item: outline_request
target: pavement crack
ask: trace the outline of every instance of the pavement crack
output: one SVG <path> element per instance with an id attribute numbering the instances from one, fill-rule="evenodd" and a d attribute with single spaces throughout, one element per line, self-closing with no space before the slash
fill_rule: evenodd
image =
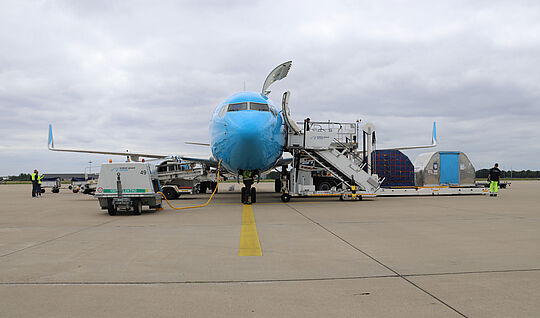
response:
<path id="1" fill-rule="evenodd" d="M 410 280 L 406 277 L 382 262 L 378 260 L 366 252 L 357 247 L 334 232 L 298 210 L 290 205 L 286 204 L 289 208 L 295 211 L 302 216 L 337 238 L 357 251 L 361 253 L 372 260 L 393 273 L 398 277 L 402 279 L 439 302 L 456 313 L 463 317 L 467 317 L 467 316 L 446 302 Z"/>

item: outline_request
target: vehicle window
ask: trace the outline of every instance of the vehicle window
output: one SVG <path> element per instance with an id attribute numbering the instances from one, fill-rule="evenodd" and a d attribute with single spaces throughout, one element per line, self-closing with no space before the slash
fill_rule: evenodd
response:
<path id="1" fill-rule="evenodd" d="M 268 112 L 269 110 L 269 108 L 267 104 L 251 102 L 250 105 L 250 109 L 253 110 L 260 111 L 264 111 Z"/>
<path id="2" fill-rule="evenodd" d="M 234 111 L 238 111 L 247 110 L 247 103 L 237 103 L 233 104 L 229 104 L 228 108 L 228 112 Z"/>

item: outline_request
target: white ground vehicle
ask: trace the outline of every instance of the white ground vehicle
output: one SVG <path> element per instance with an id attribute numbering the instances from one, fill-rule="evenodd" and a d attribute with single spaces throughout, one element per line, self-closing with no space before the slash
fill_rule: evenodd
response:
<path id="1" fill-rule="evenodd" d="M 143 205 L 153 208 L 161 208 L 162 195 L 157 192 L 161 191 L 156 171 L 151 169 L 151 165 L 147 163 L 137 162 L 127 162 L 125 163 L 109 163 L 101 165 L 101 170 L 95 196 L 98 200 L 102 209 L 107 209 L 110 215 L 116 215 L 118 210 L 132 210 L 136 214 L 141 214 Z"/>
<path id="2" fill-rule="evenodd" d="M 207 190 L 213 191 L 217 185 L 217 173 L 216 169 L 208 169 L 203 165 L 190 162 L 185 162 L 174 159 L 168 159 L 157 165 L 157 171 L 162 190 L 166 198 L 169 200 L 178 198 L 182 194 L 206 193 Z"/>

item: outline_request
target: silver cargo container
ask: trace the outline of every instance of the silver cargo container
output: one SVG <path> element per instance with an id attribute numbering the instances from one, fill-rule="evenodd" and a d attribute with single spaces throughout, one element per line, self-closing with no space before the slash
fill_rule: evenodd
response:
<path id="1" fill-rule="evenodd" d="M 456 186 L 475 186 L 475 169 L 465 153 L 458 151 L 440 151 L 420 154 L 416 159 L 414 163 L 415 173 L 415 185 L 420 187 L 425 186 L 451 185 Z"/>

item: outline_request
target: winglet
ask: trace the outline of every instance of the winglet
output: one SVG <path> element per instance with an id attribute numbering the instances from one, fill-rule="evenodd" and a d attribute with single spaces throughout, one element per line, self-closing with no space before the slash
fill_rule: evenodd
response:
<path id="1" fill-rule="evenodd" d="M 433 126 L 432 139 L 432 143 L 435 147 L 437 144 L 436 127 L 436 122 L 433 122 Z"/>
<path id="2" fill-rule="evenodd" d="M 436 133 L 436 122 L 434 122 L 433 125 L 432 137 L 432 141 L 430 145 L 409 146 L 400 147 L 382 148 L 383 149 L 379 148 L 376 150 L 404 150 L 415 149 L 430 148 L 435 147 L 438 145 Z"/>
<path id="3" fill-rule="evenodd" d="M 49 124 L 49 132 L 48 145 L 48 149 L 54 149 L 54 144 L 52 132 L 52 124 Z"/>

